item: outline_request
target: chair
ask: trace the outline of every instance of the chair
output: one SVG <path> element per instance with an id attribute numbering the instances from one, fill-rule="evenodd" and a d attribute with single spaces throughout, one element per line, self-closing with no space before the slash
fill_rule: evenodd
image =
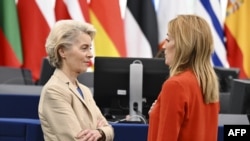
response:
<path id="1" fill-rule="evenodd" d="M 0 84 L 17 84 L 28 85 L 32 85 L 34 84 L 32 78 L 31 71 L 29 69 L 21 68 L 17 68 L 2 66 L 0 66 Z"/>
<path id="2" fill-rule="evenodd" d="M 230 93 L 220 93 L 219 98 L 220 96 L 220 113 L 222 114 L 229 113 L 230 106 L 229 108 L 230 104 Z"/>
<path id="3" fill-rule="evenodd" d="M 48 60 L 45 56 L 42 61 L 42 63 L 40 75 L 40 79 L 38 81 L 38 85 L 43 85 L 49 80 L 55 69 L 54 67 L 50 65 Z"/>
<path id="4" fill-rule="evenodd" d="M 214 67 L 215 72 L 218 77 L 219 81 L 220 88 L 220 92 L 230 92 L 232 85 L 233 78 L 234 79 L 238 79 L 240 71 L 240 69 L 238 68 L 228 68 L 220 67 L 216 66 L 218 67 Z"/>

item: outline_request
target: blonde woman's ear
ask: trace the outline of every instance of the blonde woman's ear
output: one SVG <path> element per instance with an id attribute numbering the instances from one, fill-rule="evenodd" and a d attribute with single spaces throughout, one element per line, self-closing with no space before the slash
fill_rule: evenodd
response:
<path id="1" fill-rule="evenodd" d="M 58 51 L 59 54 L 62 59 L 66 58 L 65 57 L 65 50 L 63 48 L 59 48 Z"/>

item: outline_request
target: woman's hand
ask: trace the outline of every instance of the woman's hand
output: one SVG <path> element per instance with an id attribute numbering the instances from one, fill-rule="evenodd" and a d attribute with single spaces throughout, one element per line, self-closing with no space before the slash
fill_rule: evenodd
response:
<path id="1" fill-rule="evenodd" d="M 152 110 L 157 101 L 156 99 L 152 104 L 148 112 L 148 115 Z"/>
<path id="2" fill-rule="evenodd" d="M 78 134 L 76 137 L 77 140 L 78 138 L 78 141 L 98 141 L 98 138 L 99 140 L 102 136 L 98 130 L 92 129 L 94 130 L 87 129 L 85 130 L 83 130 L 79 133 Z"/>
<path id="3" fill-rule="evenodd" d="M 79 133 L 78 134 L 76 137 L 79 141 L 98 141 L 102 136 L 99 131 L 95 129 L 91 130 L 89 129 L 85 129 L 87 130 L 83 130 Z M 108 125 L 105 119 L 101 118 L 99 120 L 98 118 L 97 124 L 97 128 L 104 127 L 102 126 L 106 126 Z"/>
<path id="4" fill-rule="evenodd" d="M 101 118 L 99 120 L 98 118 L 97 124 L 97 128 L 104 127 L 102 126 L 107 126 L 108 125 L 105 119 Z"/>

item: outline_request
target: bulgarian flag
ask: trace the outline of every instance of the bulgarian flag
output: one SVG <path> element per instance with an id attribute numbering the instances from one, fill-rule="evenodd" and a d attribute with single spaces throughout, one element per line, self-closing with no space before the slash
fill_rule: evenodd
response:
<path id="1" fill-rule="evenodd" d="M 227 55 L 230 66 L 231 67 L 235 67 L 240 68 L 240 78 L 250 78 L 250 46 L 249 37 L 248 33 L 250 32 L 250 25 L 249 27 L 250 20 L 249 16 L 250 10 L 250 1 L 248 0 L 237 0 L 231 1 L 232 0 L 228 1 L 226 20 L 225 25 L 226 45 L 228 54 Z"/>
<path id="2" fill-rule="evenodd" d="M 23 60 L 22 55 L 22 51 L 20 35 L 19 24 L 18 20 L 16 7 L 15 0 L 0 0 L 0 66 L 2 66 L 21 67 Z"/>
<path id="3" fill-rule="evenodd" d="M 120 9 L 119 2 L 118 0 L 91 0 L 90 5 L 90 18 L 91 22 L 95 27 L 97 29 L 97 33 L 95 39 L 94 38 L 95 51 L 95 55 L 98 56 L 107 56 L 122 57 L 126 57 L 126 49 L 125 42 L 124 27 Z"/>

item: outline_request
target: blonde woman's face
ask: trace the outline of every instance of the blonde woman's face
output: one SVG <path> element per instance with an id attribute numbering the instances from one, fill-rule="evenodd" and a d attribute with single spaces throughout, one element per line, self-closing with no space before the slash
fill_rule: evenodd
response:
<path id="1" fill-rule="evenodd" d="M 91 57 L 92 59 L 93 55 L 91 51 L 91 41 L 92 41 L 90 36 L 84 33 L 82 33 L 75 39 L 77 40 L 72 46 L 70 49 L 65 51 L 65 57 L 64 66 L 65 66 L 72 72 L 79 73 L 86 72 L 88 67 L 91 62 Z"/>
<path id="2" fill-rule="evenodd" d="M 172 63 L 174 58 L 175 52 L 175 46 L 174 48 L 175 43 L 173 37 L 172 39 L 171 35 L 167 34 L 166 40 L 164 46 L 165 52 L 164 50 L 165 58 L 165 64 L 171 66 Z"/>

